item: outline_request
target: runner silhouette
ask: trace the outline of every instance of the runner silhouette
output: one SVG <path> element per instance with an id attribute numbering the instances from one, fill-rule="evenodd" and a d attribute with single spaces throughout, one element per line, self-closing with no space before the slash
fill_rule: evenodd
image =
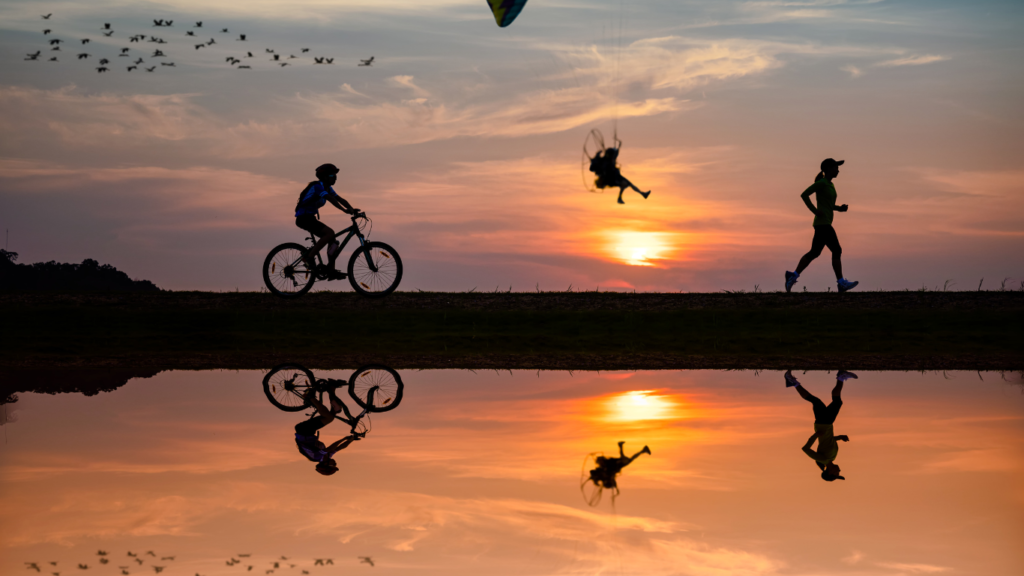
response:
<path id="1" fill-rule="evenodd" d="M 822 161 L 820 166 L 821 170 L 815 178 L 815 182 L 802 193 L 801 197 L 808 208 L 815 216 L 813 223 L 814 233 L 811 250 L 801 258 L 794 272 L 785 271 L 785 291 L 790 292 L 803 270 L 822 253 L 823 248 L 827 246 L 832 254 L 832 265 L 837 279 L 838 291 L 845 292 L 857 286 L 858 282 L 846 280 L 843 276 L 841 258 L 842 250 L 832 224 L 835 211 L 844 212 L 848 211 L 848 204 L 836 205 L 837 192 L 831 181 L 839 175 L 839 168 L 845 161 L 829 158 Z M 809 200 L 812 193 L 816 195 L 816 205 Z"/>

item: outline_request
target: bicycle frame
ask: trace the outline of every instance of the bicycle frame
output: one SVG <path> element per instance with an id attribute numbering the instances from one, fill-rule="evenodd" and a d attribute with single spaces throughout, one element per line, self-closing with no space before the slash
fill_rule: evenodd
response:
<path id="1" fill-rule="evenodd" d="M 334 240 L 336 241 L 345 233 L 345 238 L 340 242 L 339 253 L 344 250 L 350 240 L 354 237 L 358 238 L 360 246 L 364 246 L 367 243 L 365 237 L 360 230 L 358 225 L 356 224 L 357 216 L 353 216 L 351 226 L 336 233 Z M 377 268 L 373 262 L 369 250 L 365 254 L 366 261 L 371 271 L 378 272 Z M 320 266 L 325 265 L 324 259 L 319 251 L 315 256 Z M 311 241 L 313 246 L 317 243 L 318 239 L 314 233 L 305 239 Z M 298 264 L 297 260 L 293 265 Z"/>

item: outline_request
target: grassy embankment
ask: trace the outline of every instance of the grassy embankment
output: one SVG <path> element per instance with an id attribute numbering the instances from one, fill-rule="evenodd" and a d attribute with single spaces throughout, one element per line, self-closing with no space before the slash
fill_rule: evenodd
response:
<path id="1" fill-rule="evenodd" d="M 0 367 L 263 368 L 288 360 L 321 367 L 346 366 L 369 361 L 387 361 L 398 367 L 591 368 L 765 368 L 795 366 L 807 368 L 970 369 L 1024 369 L 1024 292 L 892 292 L 768 294 L 474 293 L 398 293 L 378 301 L 349 294 L 311 294 L 293 302 L 258 293 L 165 292 L 153 294 L 78 294 L 0 293 L 0 310 L 6 328 L 0 336 Z"/>

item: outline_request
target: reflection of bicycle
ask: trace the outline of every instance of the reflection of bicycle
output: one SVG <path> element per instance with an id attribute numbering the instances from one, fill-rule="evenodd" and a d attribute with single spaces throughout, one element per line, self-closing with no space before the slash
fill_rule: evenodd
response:
<path id="1" fill-rule="evenodd" d="M 317 280 L 331 280 L 347 278 L 355 291 L 365 296 L 383 296 L 392 293 L 401 281 L 403 270 L 402 262 L 397 252 L 390 246 L 384 243 L 367 241 L 362 229 L 373 224 L 362 211 L 352 215 L 352 225 L 336 234 L 338 238 L 345 235 L 338 250 L 342 250 L 353 237 L 357 237 L 360 245 L 349 258 L 346 274 L 332 274 L 332 268 L 326 264 L 320 252 L 315 255 L 316 263 L 312 269 L 303 261 L 303 255 L 309 252 L 318 240 L 312 233 L 307 239 L 313 243 L 308 247 L 298 243 L 285 243 L 274 248 L 266 257 L 263 268 L 263 277 L 266 285 L 271 292 L 281 297 L 296 297 L 307 293 Z"/>

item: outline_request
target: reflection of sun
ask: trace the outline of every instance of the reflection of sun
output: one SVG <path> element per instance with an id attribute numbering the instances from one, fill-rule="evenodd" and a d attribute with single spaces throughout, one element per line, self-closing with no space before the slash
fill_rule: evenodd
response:
<path id="1" fill-rule="evenodd" d="M 627 392 L 610 397 L 607 402 L 607 406 L 610 419 L 621 421 L 635 421 L 671 418 L 675 416 L 676 403 L 665 396 L 658 395 L 649 390 Z"/>
<path id="2" fill-rule="evenodd" d="M 672 243 L 669 233 L 655 232 L 614 232 L 609 235 L 608 249 L 615 259 L 634 266 L 655 266 L 657 260 L 665 259 L 672 250 Z"/>

